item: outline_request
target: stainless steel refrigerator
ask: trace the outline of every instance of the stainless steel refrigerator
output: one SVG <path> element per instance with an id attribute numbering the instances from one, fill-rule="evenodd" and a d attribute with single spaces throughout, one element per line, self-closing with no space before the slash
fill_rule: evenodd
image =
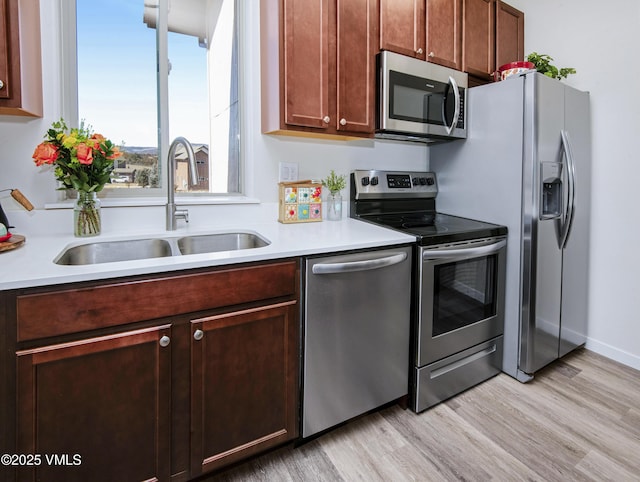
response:
<path id="1" fill-rule="evenodd" d="M 508 236 L 503 371 L 523 382 L 531 379 L 536 371 L 586 342 L 588 307 L 591 154 L 589 94 L 570 87 L 559 81 L 531 72 L 493 84 L 469 89 L 467 101 L 469 132 L 467 140 L 432 146 L 429 151 L 430 168 L 438 174 L 438 211 L 505 225 L 510 229 Z"/>

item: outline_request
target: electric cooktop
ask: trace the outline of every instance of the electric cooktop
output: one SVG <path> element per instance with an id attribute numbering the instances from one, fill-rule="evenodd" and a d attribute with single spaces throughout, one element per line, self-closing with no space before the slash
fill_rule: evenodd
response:
<path id="1" fill-rule="evenodd" d="M 350 210 L 351 217 L 401 231 L 415 236 L 419 244 L 423 246 L 452 243 L 507 235 L 507 227 L 437 212 L 435 202 L 438 191 L 435 172 L 410 172 L 404 171 L 358 170 L 351 173 Z"/>

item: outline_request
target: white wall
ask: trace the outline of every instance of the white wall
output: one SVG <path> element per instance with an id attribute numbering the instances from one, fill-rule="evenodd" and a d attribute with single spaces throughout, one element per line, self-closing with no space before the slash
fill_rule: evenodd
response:
<path id="1" fill-rule="evenodd" d="M 611 0 L 607 2 L 596 0 L 506 0 L 510 4 L 525 12 L 525 55 L 533 51 L 551 55 L 557 67 L 575 67 L 578 74 L 569 76 L 565 83 L 591 93 L 593 168 L 590 283 L 588 348 L 640 369 L 640 318 L 638 311 L 640 300 L 640 256 L 636 251 L 640 245 L 640 216 L 636 207 L 640 166 L 638 157 L 640 125 L 640 92 L 637 87 L 640 76 L 640 64 L 635 58 L 640 41 L 640 3 L 635 0 Z"/>

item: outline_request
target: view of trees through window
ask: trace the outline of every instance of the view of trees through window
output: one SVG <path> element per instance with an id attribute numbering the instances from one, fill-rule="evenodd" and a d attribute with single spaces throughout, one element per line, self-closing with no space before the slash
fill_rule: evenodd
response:
<path id="1" fill-rule="evenodd" d="M 170 140 L 181 135 L 192 143 L 196 157 L 198 183 L 192 184 L 185 150 L 180 146 L 176 152 L 175 192 L 240 193 L 240 176 L 238 98 L 238 38 L 236 0 L 209 0 L 167 1 L 167 33 L 168 55 L 168 125 L 159 127 L 157 71 L 157 31 L 159 8 L 166 0 L 76 0 L 78 89 L 79 118 L 120 146 L 124 156 L 117 160 L 112 182 L 106 189 L 161 188 L 166 162 L 159 162 L 159 128 L 168 133 Z"/>

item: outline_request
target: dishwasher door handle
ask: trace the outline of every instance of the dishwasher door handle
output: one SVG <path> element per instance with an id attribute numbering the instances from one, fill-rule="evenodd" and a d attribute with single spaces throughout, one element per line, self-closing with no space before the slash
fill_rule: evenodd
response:
<path id="1" fill-rule="evenodd" d="M 312 273 L 320 275 L 323 274 L 333 274 L 372 270 L 386 267 L 401 263 L 407 259 L 407 253 L 403 252 L 382 258 L 358 261 L 339 263 L 323 263 L 317 264 L 312 267 Z"/>

